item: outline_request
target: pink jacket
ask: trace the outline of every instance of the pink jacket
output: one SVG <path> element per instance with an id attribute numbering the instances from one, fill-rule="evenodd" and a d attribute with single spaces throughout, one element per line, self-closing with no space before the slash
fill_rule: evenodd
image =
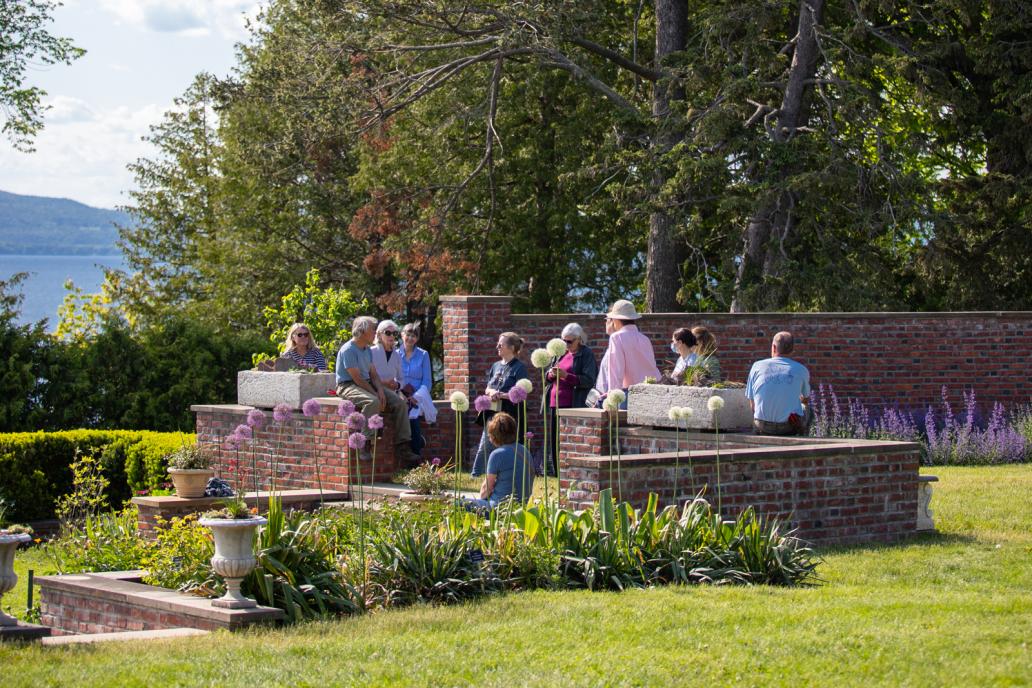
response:
<path id="1" fill-rule="evenodd" d="M 595 387 L 603 394 L 613 389 L 625 389 L 634 384 L 642 383 L 646 377 L 660 378 L 660 373 L 656 365 L 653 347 L 648 337 L 641 333 L 635 325 L 624 325 L 620 330 L 610 335 L 608 347 L 603 357 Z"/>

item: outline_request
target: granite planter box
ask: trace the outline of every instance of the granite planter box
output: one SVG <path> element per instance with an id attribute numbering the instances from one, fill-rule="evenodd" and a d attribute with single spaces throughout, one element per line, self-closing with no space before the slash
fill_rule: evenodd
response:
<path id="1" fill-rule="evenodd" d="M 631 387 L 628 392 L 627 422 L 632 425 L 674 427 L 676 423 L 667 417 L 670 407 L 690 407 L 694 415 L 687 421 L 681 421 L 680 428 L 699 429 L 714 429 L 714 413 L 708 409 L 708 400 L 717 395 L 725 401 L 724 408 L 716 413 L 720 431 L 751 428 L 752 423 L 752 412 L 744 389 L 719 389 L 715 388 L 650 384 L 639 384 Z"/>
<path id="2" fill-rule="evenodd" d="M 238 404 L 249 406 L 270 408 L 283 403 L 296 410 L 300 409 L 305 401 L 312 398 L 327 396 L 328 392 L 336 388 L 336 375 L 332 373 L 270 372 L 247 370 L 238 372 Z"/>

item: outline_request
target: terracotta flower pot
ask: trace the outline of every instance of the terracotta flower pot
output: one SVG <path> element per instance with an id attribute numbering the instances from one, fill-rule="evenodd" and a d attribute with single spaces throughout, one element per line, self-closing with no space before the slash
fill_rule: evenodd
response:
<path id="1" fill-rule="evenodd" d="M 31 536 L 24 533 L 0 533 L 0 597 L 13 589 L 18 581 L 18 577 L 14 570 L 14 560 L 16 551 L 19 545 L 31 541 Z M 0 626 L 14 626 L 18 623 L 16 619 L 0 611 Z"/>
<path id="2" fill-rule="evenodd" d="M 177 496 L 185 498 L 198 498 L 203 497 L 208 480 L 214 475 L 214 469 L 179 469 L 169 468 L 168 472 L 174 485 Z"/>
<path id="3" fill-rule="evenodd" d="M 211 561 L 213 571 L 225 579 L 228 590 L 223 597 L 212 601 L 212 606 L 233 609 L 252 608 L 258 606 L 255 601 L 244 596 L 240 590 L 241 581 L 255 568 L 257 562 L 253 549 L 253 539 L 257 527 L 268 522 L 261 516 L 243 519 L 227 519 L 203 518 L 199 520 L 200 524 L 211 529 L 214 537 L 215 553 Z"/>

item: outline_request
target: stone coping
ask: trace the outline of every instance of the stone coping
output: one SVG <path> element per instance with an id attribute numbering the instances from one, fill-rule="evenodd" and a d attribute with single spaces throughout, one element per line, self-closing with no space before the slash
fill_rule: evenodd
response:
<path id="1" fill-rule="evenodd" d="M 919 443 L 869 440 L 845 440 L 837 443 L 763 446 L 721 449 L 718 455 L 722 461 L 742 461 L 787 460 L 796 458 L 830 456 L 845 454 L 852 455 L 864 455 L 877 454 L 889 451 L 895 453 L 920 454 L 921 449 Z M 587 456 L 576 456 L 568 458 L 566 462 L 569 466 L 592 467 L 618 461 L 624 464 L 638 465 L 669 464 L 677 458 L 677 452 L 663 452 L 643 454 L 628 454 L 617 457 L 605 455 L 597 457 Z M 717 450 L 697 450 L 691 450 L 691 461 L 715 462 L 718 456 Z M 680 456 L 681 461 L 687 461 L 688 451 L 681 451 Z M 735 444 L 735 435 L 728 435 L 728 441 Z"/>
<path id="2" fill-rule="evenodd" d="M 159 508 L 193 507 L 202 508 L 214 505 L 225 501 L 228 497 L 213 497 L 185 498 L 172 495 L 167 496 L 139 496 L 131 498 L 132 503 L 141 506 Z M 306 503 L 320 500 L 320 493 L 319 489 L 295 489 L 275 492 L 281 499 L 283 505 L 287 506 L 297 503 Z M 267 504 L 271 493 L 267 491 L 259 491 L 258 493 L 250 492 L 244 494 L 243 499 L 249 503 Z M 321 494 L 323 501 L 337 501 L 349 498 L 349 493 L 336 490 L 324 490 Z"/>
<path id="3" fill-rule="evenodd" d="M 866 311 L 848 312 L 761 312 L 725 313 L 641 313 L 641 320 L 679 318 L 690 320 L 701 320 L 721 322 L 730 321 L 732 322 L 753 317 L 776 317 L 787 320 L 832 319 L 847 317 L 856 317 L 886 319 L 900 318 L 933 319 L 940 320 L 961 317 L 970 317 L 1025 318 L 1032 317 L 1032 311 L 961 311 L 939 312 L 870 312 Z M 571 320 L 594 318 L 604 318 L 605 313 L 515 313 L 510 316 L 515 321 L 539 320 L 543 318 Z M 441 297 L 442 302 L 449 297 Z"/>
<path id="4" fill-rule="evenodd" d="M 79 595 L 84 595 L 115 603 L 128 604 L 148 609 L 163 611 L 216 623 L 221 627 L 234 629 L 257 623 L 279 622 L 285 619 L 285 612 L 281 609 L 260 606 L 249 609 L 228 609 L 213 607 L 209 598 L 191 596 L 174 590 L 138 583 L 140 571 L 123 571 L 104 574 L 78 574 L 35 577 L 35 581 L 42 587 Z"/>
<path id="5" fill-rule="evenodd" d="M 509 303 L 513 300 L 513 296 L 499 295 L 443 295 L 439 297 L 439 302 L 444 303 L 461 303 L 465 302 L 472 303 Z"/>
<path id="6" fill-rule="evenodd" d="M 606 410 L 593 408 L 564 408 L 556 410 L 559 417 L 605 419 L 608 413 Z M 619 410 L 618 412 L 621 424 L 626 423 L 627 410 Z"/>
<path id="7" fill-rule="evenodd" d="M 197 413 L 234 413 L 241 414 L 247 412 L 257 407 L 238 404 L 194 404 L 189 407 L 192 412 Z M 315 401 L 319 402 L 321 406 L 335 406 L 339 405 L 340 399 L 335 396 L 326 396 L 324 397 L 312 397 Z M 446 399 L 444 400 L 433 400 L 434 406 L 439 409 L 446 409 L 450 411 L 450 401 Z M 302 415 L 298 410 L 292 409 L 295 412 Z M 272 408 L 270 407 L 260 407 L 263 408 Z"/>

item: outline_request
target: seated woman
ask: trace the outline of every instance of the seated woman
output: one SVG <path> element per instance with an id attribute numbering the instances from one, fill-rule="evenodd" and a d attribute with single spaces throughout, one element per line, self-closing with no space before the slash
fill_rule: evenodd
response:
<path id="1" fill-rule="evenodd" d="M 491 452 L 487 462 L 486 474 L 481 486 L 479 499 L 463 499 L 463 506 L 470 511 L 483 511 L 495 508 L 500 503 L 511 496 L 520 504 L 526 503 L 532 493 L 534 477 L 530 453 L 524 446 L 517 441 L 517 425 L 515 419 L 506 412 L 498 412 L 491 418 L 486 430 L 493 445 L 498 447 Z"/>
<path id="2" fill-rule="evenodd" d="M 515 418 L 518 406 L 508 399 L 507 395 L 517 381 L 528 377 L 526 367 L 517 357 L 523 345 L 523 339 L 513 332 L 505 332 L 500 335 L 496 346 L 500 359 L 491 366 L 487 373 L 488 383 L 484 393 L 493 402 L 497 402 L 498 410 L 503 411 Z M 485 425 L 475 457 L 471 472 L 474 477 L 482 475 L 487 459 L 495 448 L 490 439 L 486 426 L 495 410 L 481 412 L 477 422 Z"/>
<path id="3" fill-rule="evenodd" d="M 382 384 L 391 391 L 399 392 L 402 386 L 402 367 L 400 356 L 396 350 L 397 340 L 400 334 L 398 326 L 391 320 L 384 320 L 379 323 L 376 329 L 375 343 L 370 349 L 372 360 Z"/>
<path id="4" fill-rule="evenodd" d="M 420 417 L 425 418 L 428 423 L 436 423 L 436 410 L 433 404 L 431 395 L 432 387 L 432 370 L 430 357 L 427 351 L 417 346 L 420 338 L 419 323 L 408 323 L 402 330 L 402 338 L 403 346 L 400 351 L 403 385 L 402 390 L 409 404 L 409 418 L 412 436 L 411 445 L 412 452 L 418 457 L 425 444 L 421 431 Z"/>
<path id="5" fill-rule="evenodd" d="M 693 364 L 697 357 L 694 350 L 698 342 L 690 329 L 682 327 L 674 331 L 672 335 L 671 350 L 678 358 L 670 376 L 674 384 L 684 384 L 683 376 L 686 369 Z"/>
<path id="6" fill-rule="evenodd" d="M 705 372 L 705 381 L 710 384 L 722 381 L 722 371 L 716 356 L 717 346 L 717 341 L 714 335 L 704 326 L 695 326 L 691 331 L 696 340 L 696 346 L 695 350 L 688 360 L 688 365 L 702 367 Z"/>
<path id="7" fill-rule="evenodd" d="M 300 367 L 320 372 L 328 370 L 326 360 L 312 338 L 310 329 L 303 323 L 295 323 L 290 328 L 287 335 L 282 356 L 289 358 Z"/>

